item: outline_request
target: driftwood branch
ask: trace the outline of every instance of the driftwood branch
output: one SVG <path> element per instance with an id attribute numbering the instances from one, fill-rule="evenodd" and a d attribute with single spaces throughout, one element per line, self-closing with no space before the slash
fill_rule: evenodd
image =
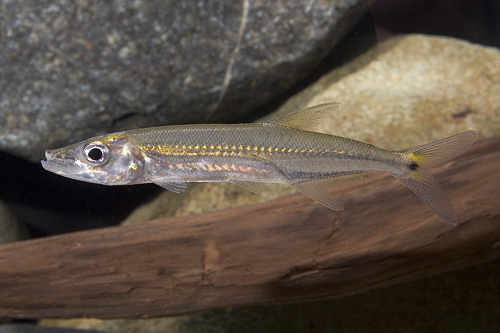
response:
<path id="1" fill-rule="evenodd" d="M 455 206 L 460 222 L 459 227 L 451 227 L 440 219 L 396 179 L 383 175 L 358 183 L 349 184 L 334 190 L 344 201 L 345 211 L 334 212 L 301 195 L 289 197 L 262 204 L 208 214 L 155 221 L 141 225 L 94 230 L 4 245 L 0 247 L 0 316 L 39 317 L 76 317 L 85 316 L 105 318 L 166 316 L 219 307 L 270 303 L 343 296 L 494 259 L 500 256 L 500 137 L 475 144 L 465 155 L 435 171 L 436 179 L 443 185 Z"/>

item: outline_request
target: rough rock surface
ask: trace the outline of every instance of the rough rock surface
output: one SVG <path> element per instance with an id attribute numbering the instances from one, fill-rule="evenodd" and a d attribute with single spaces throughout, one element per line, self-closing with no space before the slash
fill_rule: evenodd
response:
<path id="1" fill-rule="evenodd" d="M 208 0 L 155 2 L 123 0 L 107 1 L 26 0 L 18 1 L 7 0 L 2 2 L 0 10 L 0 149 L 35 161 L 39 160 L 45 150 L 108 132 L 163 124 L 202 122 L 229 122 L 261 106 L 287 89 L 314 68 L 356 22 L 366 9 L 365 1 L 351 0 L 308 1 L 304 2 L 245 0 L 234 2 Z"/>
<path id="2" fill-rule="evenodd" d="M 451 38 L 435 37 L 419 35 L 407 35 L 393 38 L 346 65 L 333 71 L 305 90 L 288 100 L 276 114 L 295 110 L 311 105 L 333 101 L 340 102 L 341 106 L 322 125 L 322 132 L 353 138 L 389 149 L 401 149 L 432 141 L 470 129 L 475 129 L 480 139 L 500 134 L 500 67 L 500 50 L 477 45 Z M 165 191 L 154 201 L 138 208 L 124 223 L 131 224 L 164 217 L 175 216 L 232 208 L 297 193 L 295 189 L 286 185 L 266 184 L 263 194 L 254 194 L 227 183 L 204 183 L 200 184 L 189 184 L 188 191 L 181 196 Z"/>

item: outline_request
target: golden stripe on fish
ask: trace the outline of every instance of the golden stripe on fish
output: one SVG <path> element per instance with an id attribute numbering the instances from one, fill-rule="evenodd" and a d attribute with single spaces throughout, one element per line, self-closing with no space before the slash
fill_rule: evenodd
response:
<path id="1" fill-rule="evenodd" d="M 199 155 L 204 156 L 241 156 L 245 155 L 266 156 L 272 156 L 280 151 L 283 156 L 298 154 L 321 154 L 331 152 L 328 149 L 324 150 L 300 148 L 261 146 L 241 145 L 230 145 L 226 143 L 220 144 L 195 144 L 155 145 L 148 144 L 139 146 L 140 149 L 146 152 L 153 152 L 168 156 L 195 156 Z M 332 152 L 342 154 L 345 152 L 333 150 Z"/>

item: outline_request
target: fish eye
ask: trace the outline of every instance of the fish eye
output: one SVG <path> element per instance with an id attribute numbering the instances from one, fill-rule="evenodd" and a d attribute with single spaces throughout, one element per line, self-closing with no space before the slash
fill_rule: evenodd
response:
<path id="1" fill-rule="evenodd" d="M 103 164 L 107 161 L 109 154 L 109 150 L 107 146 L 101 143 L 90 143 L 83 149 L 83 153 L 87 161 L 91 164 L 98 166 Z"/>

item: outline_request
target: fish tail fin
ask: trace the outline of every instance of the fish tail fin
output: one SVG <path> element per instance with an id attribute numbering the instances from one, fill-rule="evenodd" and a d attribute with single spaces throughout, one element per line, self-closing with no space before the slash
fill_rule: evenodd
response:
<path id="1" fill-rule="evenodd" d="M 452 225 L 457 225 L 458 221 L 452 205 L 448 197 L 443 189 L 434 179 L 430 173 L 429 169 L 444 163 L 465 152 L 472 144 L 476 137 L 476 132 L 471 130 L 427 144 L 415 147 L 402 151 L 410 160 L 407 172 L 403 175 L 398 177 L 403 183 L 433 210 L 441 218 Z"/>

